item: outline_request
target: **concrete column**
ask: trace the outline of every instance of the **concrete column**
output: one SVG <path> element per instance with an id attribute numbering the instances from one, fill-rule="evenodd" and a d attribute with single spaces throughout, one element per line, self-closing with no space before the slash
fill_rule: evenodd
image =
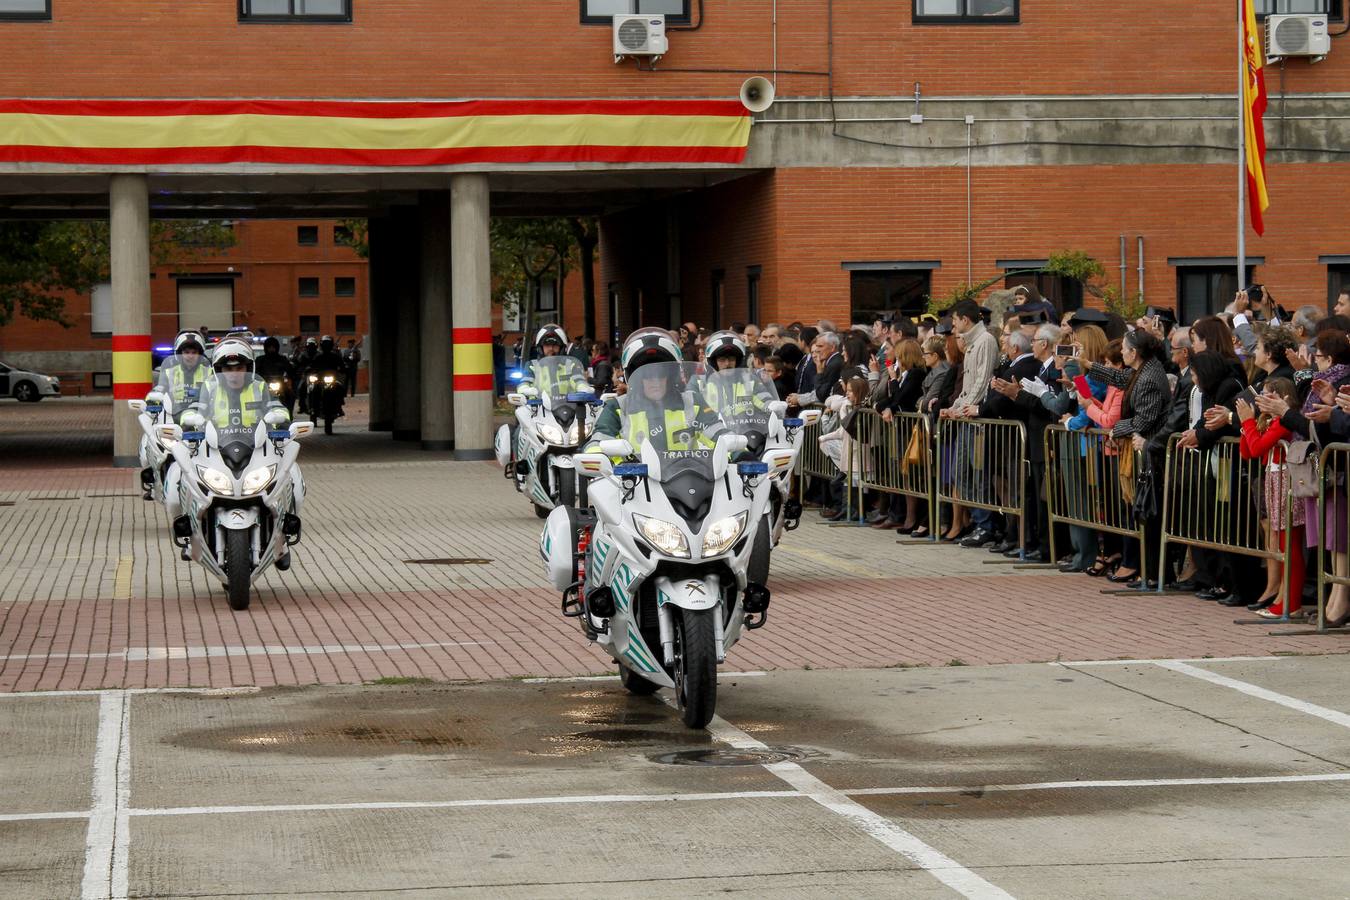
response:
<path id="1" fill-rule="evenodd" d="M 452 450 L 454 445 L 454 431 L 451 386 L 451 359 L 450 208 L 448 191 L 428 191 L 421 194 L 419 206 L 421 238 L 420 294 L 421 380 L 421 445 L 424 450 Z"/>
<path id="2" fill-rule="evenodd" d="M 114 466 L 138 467 L 138 451 L 141 433 L 136 417 L 123 400 L 144 398 L 152 386 L 151 340 L 150 227 L 147 176 L 138 174 L 110 176 L 110 233 L 113 333 L 112 337 L 114 396 Z"/>
<path id="3" fill-rule="evenodd" d="M 419 215 L 416 207 L 396 207 L 393 211 L 393 218 L 395 308 L 397 317 L 393 438 L 398 441 L 415 441 L 420 439 L 421 385 L 420 350 L 420 290 Z"/>
<path id="4" fill-rule="evenodd" d="M 452 177 L 451 206 L 451 229 L 454 342 L 453 365 L 455 458 L 465 460 L 493 459 L 493 399 L 489 222 L 490 213 L 488 176 L 484 174 L 460 174 Z"/>
<path id="5" fill-rule="evenodd" d="M 388 217 L 371 217 L 368 228 L 369 255 L 369 330 L 364 351 L 368 371 L 370 395 L 369 431 L 392 431 L 394 416 L 394 370 L 398 322 L 397 317 L 394 249 L 392 224 Z"/>

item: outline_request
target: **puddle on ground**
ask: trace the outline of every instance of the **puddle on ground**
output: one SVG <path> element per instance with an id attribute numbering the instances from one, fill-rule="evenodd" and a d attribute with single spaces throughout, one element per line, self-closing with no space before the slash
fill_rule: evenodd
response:
<path id="1" fill-rule="evenodd" d="M 721 748 L 666 753 L 648 757 L 651 761 L 665 765 L 725 767 L 756 766 L 785 762 L 792 762 L 822 756 L 821 752 L 787 747 L 767 747 L 763 749 L 743 749 Z"/>

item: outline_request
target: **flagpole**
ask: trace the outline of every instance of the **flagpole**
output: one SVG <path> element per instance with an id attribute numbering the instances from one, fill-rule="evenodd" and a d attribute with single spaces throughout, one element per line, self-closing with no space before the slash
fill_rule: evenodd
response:
<path id="1" fill-rule="evenodd" d="M 1238 172 L 1237 237 L 1236 273 L 1238 290 L 1243 290 L 1246 286 L 1245 277 L 1246 259 L 1245 238 L 1246 216 L 1246 82 L 1247 76 L 1245 28 L 1246 24 L 1245 9 L 1246 0 L 1237 0 L 1238 20 L 1239 82 L 1237 98 L 1239 111 L 1238 124 L 1237 164 Z"/>

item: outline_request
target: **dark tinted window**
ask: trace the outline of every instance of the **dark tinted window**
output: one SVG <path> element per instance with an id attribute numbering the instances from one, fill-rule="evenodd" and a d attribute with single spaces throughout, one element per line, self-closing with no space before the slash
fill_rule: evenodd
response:
<path id="1" fill-rule="evenodd" d="M 315 297 L 319 296 L 319 278 L 315 277 L 301 277 L 298 281 L 298 294 L 302 297 Z"/>

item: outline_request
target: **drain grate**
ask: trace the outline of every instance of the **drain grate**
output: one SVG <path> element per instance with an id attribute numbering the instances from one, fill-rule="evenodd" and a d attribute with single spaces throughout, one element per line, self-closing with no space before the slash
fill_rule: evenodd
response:
<path id="1" fill-rule="evenodd" d="M 439 558 L 437 559 L 415 559 L 403 560 L 404 564 L 417 565 L 443 565 L 447 566 L 458 565 L 473 565 L 488 564 L 494 561 L 486 558 Z"/>
<path id="2" fill-rule="evenodd" d="M 648 757 L 652 762 L 669 765 L 693 766 L 733 767 L 756 766 L 802 760 L 816 754 L 796 748 L 784 747 L 760 749 L 709 749 L 672 752 Z"/>

